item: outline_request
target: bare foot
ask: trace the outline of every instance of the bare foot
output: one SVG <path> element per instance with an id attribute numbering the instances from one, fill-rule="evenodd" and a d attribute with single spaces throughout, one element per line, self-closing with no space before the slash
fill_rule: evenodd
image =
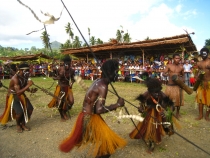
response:
<path id="1" fill-rule="evenodd" d="M 205 120 L 209 122 L 210 122 L 210 118 L 209 117 L 205 117 Z"/>
<path id="2" fill-rule="evenodd" d="M 22 133 L 23 131 L 21 127 L 19 126 L 17 126 L 17 131 L 18 133 Z"/>
<path id="3" fill-rule="evenodd" d="M 176 113 L 176 117 L 177 119 L 181 118 L 181 115 L 178 113 Z"/>
<path id="4" fill-rule="evenodd" d="M 198 116 L 200 117 L 195 118 L 195 120 L 200 120 L 204 117 L 202 116 Z"/>
<path id="5" fill-rule="evenodd" d="M 66 115 L 64 115 L 64 119 L 67 120 L 70 118 Z"/>
<path id="6" fill-rule="evenodd" d="M 153 147 L 149 147 L 148 150 L 145 151 L 150 154 L 154 151 L 154 148 Z"/>
<path id="7" fill-rule="evenodd" d="M 26 131 L 30 131 L 30 128 L 24 125 L 22 125 L 22 129 Z"/>

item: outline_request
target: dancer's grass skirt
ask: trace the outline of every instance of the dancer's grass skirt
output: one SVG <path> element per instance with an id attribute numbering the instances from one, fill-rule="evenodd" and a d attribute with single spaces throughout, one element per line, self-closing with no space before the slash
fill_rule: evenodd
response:
<path id="1" fill-rule="evenodd" d="M 120 137 L 109 128 L 101 116 L 97 114 L 88 115 L 81 112 L 78 117 L 73 129 L 68 138 L 67 138 L 61 143 L 59 147 L 61 151 L 66 152 L 68 152 L 74 148 L 75 146 L 83 148 L 83 147 L 87 147 L 87 145 L 90 144 L 88 147 L 90 147 L 89 152 L 95 156 L 100 156 L 108 154 L 113 154 L 116 150 L 116 149 L 124 147 L 126 145 L 126 141 Z"/>

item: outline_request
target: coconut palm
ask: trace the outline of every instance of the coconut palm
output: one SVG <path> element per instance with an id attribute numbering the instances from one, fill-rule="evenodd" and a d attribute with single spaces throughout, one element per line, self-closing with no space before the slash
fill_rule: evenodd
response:
<path id="1" fill-rule="evenodd" d="M 67 40 L 64 44 L 65 49 L 66 48 L 68 48 L 72 47 L 72 45 L 70 41 L 71 40 Z"/>
<path id="2" fill-rule="evenodd" d="M 48 49 L 49 47 L 49 43 L 50 39 L 49 36 L 45 30 L 43 33 L 42 31 L 42 36 L 40 36 L 41 39 L 43 43 L 45 49 Z"/>
<path id="3" fill-rule="evenodd" d="M 95 45 L 97 41 L 96 42 L 95 36 L 92 36 L 90 39 L 90 45 Z"/>
<path id="4" fill-rule="evenodd" d="M 146 41 L 150 40 L 149 36 L 147 36 L 145 40 Z"/>
<path id="5" fill-rule="evenodd" d="M 123 39 L 123 43 L 130 43 L 131 41 L 130 33 L 129 35 L 128 32 L 124 34 Z"/>
<path id="6" fill-rule="evenodd" d="M 60 47 L 60 49 L 64 49 L 64 44 L 61 44 Z"/>
<path id="7" fill-rule="evenodd" d="M 69 24 L 69 21 L 65 27 L 66 32 L 69 36 L 69 40 L 71 44 L 72 43 L 71 40 L 73 41 L 74 35 L 75 34 L 71 31 L 73 30 L 70 23 Z"/>
<path id="8" fill-rule="evenodd" d="M 83 42 L 80 41 L 78 36 L 75 36 L 74 41 L 73 39 L 73 43 L 72 43 L 74 48 L 80 48 L 81 47 L 81 43 Z"/>
<path id="9" fill-rule="evenodd" d="M 103 42 L 99 37 L 96 41 L 96 44 L 103 44 Z"/>
<path id="10" fill-rule="evenodd" d="M 88 46 L 86 42 L 83 44 L 83 47 L 87 47 Z"/>
<path id="11" fill-rule="evenodd" d="M 120 30 L 117 30 L 116 36 L 116 40 L 120 43 L 122 42 L 122 35 Z"/>

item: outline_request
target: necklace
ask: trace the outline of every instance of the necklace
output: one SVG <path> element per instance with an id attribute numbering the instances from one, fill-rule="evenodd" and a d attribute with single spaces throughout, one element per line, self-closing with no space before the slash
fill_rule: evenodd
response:
<path id="1" fill-rule="evenodd" d="M 24 79 L 22 83 L 22 81 L 18 76 L 18 80 L 20 81 L 20 84 L 21 88 L 24 87 L 25 81 Z"/>
<path id="2" fill-rule="evenodd" d="M 159 112 L 161 112 L 163 110 L 162 106 L 157 102 L 159 102 L 159 98 L 158 96 L 158 101 L 155 100 L 152 96 L 151 94 L 151 98 L 154 104 L 155 102 L 156 106 L 156 110 Z"/>
<path id="3" fill-rule="evenodd" d="M 158 104 L 159 100 L 159 96 L 158 98 L 158 101 L 155 100 L 152 96 L 153 95 L 150 95 L 153 102 L 153 103 Z"/>

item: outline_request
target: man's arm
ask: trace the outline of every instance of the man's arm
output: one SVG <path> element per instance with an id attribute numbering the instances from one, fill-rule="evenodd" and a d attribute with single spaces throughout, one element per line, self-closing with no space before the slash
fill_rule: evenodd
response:
<path id="1" fill-rule="evenodd" d="M 10 88 L 12 84 L 13 86 L 14 84 L 14 89 L 17 95 L 21 95 L 23 93 L 28 89 L 29 89 L 29 88 L 33 83 L 33 81 L 32 80 L 28 80 L 28 82 L 26 86 L 21 89 L 20 90 L 20 86 L 19 83 L 17 79 L 15 79 L 11 81 L 10 84 Z"/>
<path id="2" fill-rule="evenodd" d="M 75 81 L 75 77 L 74 79 L 75 75 L 75 70 L 71 69 L 71 74 L 70 79 L 71 77 L 70 87 L 72 88 L 73 85 Z"/>
<path id="3" fill-rule="evenodd" d="M 106 99 L 107 93 L 107 88 L 105 89 L 101 86 L 100 85 L 99 92 L 99 96 L 102 96 L 100 97 L 99 97 L 97 102 L 95 106 L 96 106 L 96 113 L 99 114 L 110 112 L 110 111 L 115 110 L 119 107 L 125 106 L 124 105 L 124 99 L 122 98 L 118 98 L 117 103 L 109 105 L 110 106 L 105 106 Z"/>

